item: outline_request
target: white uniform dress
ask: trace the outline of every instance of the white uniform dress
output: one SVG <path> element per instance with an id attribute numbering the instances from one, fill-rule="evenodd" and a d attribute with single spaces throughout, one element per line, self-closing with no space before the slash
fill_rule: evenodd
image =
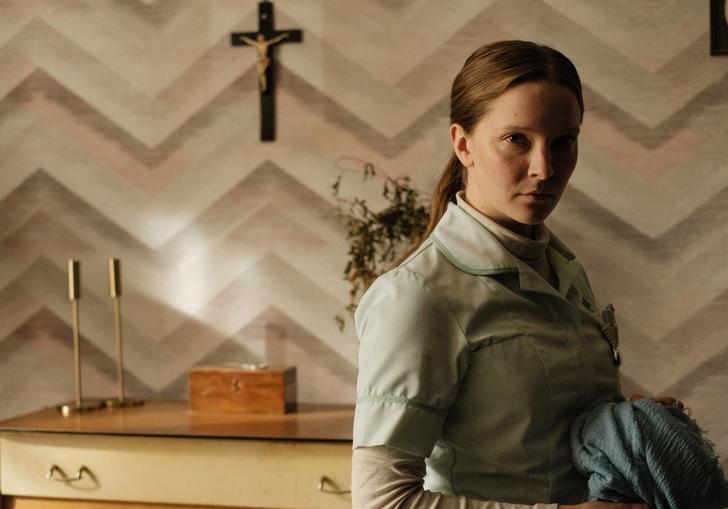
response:
<path id="1" fill-rule="evenodd" d="M 568 428 L 576 415 L 593 399 L 614 396 L 620 391 L 618 370 L 603 322 L 584 271 L 571 252 L 549 230 L 544 254 L 559 283 L 557 290 L 538 273 L 550 274 L 534 263 L 538 271 L 509 251 L 486 227 L 487 219 L 466 204 L 460 195 L 458 204 L 451 203 L 429 239 L 398 268 L 379 277 L 363 297 L 354 318 L 360 340 L 359 373 L 353 447 L 385 446 L 426 459 L 425 489 L 449 495 L 514 504 L 573 503 L 582 502 L 586 485 L 571 464 Z"/>

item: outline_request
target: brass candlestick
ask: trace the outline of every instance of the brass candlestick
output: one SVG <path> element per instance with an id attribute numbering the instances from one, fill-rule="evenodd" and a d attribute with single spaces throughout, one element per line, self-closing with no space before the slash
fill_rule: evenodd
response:
<path id="1" fill-rule="evenodd" d="M 101 408 L 102 403 L 99 401 L 89 401 L 84 404 L 82 396 L 81 366 L 80 347 L 79 300 L 81 296 L 80 273 L 80 262 L 76 260 L 68 260 L 68 298 L 71 303 L 72 313 L 73 344 L 74 352 L 74 367 L 75 401 L 62 404 L 57 407 L 64 415 L 68 415 L 72 412 L 80 412 L 94 410 Z"/>
<path id="2" fill-rule="evenodd" d="M 139 399 L 127 398 L 125 394 L 125 383 L 123 363 L 123 347 L 122 334 L 121 311 L 121 297 L 122 293 L 121 274 L 121 263 L 120 259 L 114 258 L 109 258 L 108 262 L 109 284 L 110 296 L 114 305 L 114 325 L 116 342 L 117 364 L 117 383 L 118 387 L 117 398 L 110 398 L 105 401 L 105 407 L 112 407 L 137 406 L 145 402 Z"/>
<path id="3" fill-rule="evenodd" d="M 68 297 L 72 307 L 72 327 L 73 331 L 74 365 L 75 397 L 75 407 L 78 411 L 82 406 L 81 370 L 80 355 L 80 330 L 78 300 L 81 296 L 80 287 L 80 262 L 75 260 L 68 260 Z"/>

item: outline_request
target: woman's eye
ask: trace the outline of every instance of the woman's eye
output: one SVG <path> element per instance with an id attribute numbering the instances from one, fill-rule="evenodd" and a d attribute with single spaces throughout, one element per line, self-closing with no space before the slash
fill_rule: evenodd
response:
<path id="1" fill-rule="evenodd" d="M 553 143 L 557 146 L 569 146 L 573 145 L 576 141 L 576 137 L 572 135 L 566 135 L 555 139 Z"/>
<path id="2" fill-rule="evenodd" d="M 517 133 L 513 133 L 506 136 L 504 139 L 510 143 L 517 144 L 523 144 L 527 143 L 527 140 L 525 136 L 521 134 Z"/>

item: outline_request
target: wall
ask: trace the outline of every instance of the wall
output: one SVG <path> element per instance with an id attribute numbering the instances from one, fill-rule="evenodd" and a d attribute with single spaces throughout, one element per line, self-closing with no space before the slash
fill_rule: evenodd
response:
<path id="1" fill-rule="evenodd" d="M 410 175 L 418 188 L 429 192 L 448 154 L 447 107 L 450 82 L 469 52 L 484 42 L 506 38 L 533 39 L 557 46 L 574 60 L 584 79 L 587 106 L 577 171 L 549 226 L 580 256 L 602 301 L 614 303 L 620 320 L 625 390 L 675 395 L 688 403 L 724 456 L 728 455 L 728 312 L 728 231 L 728 57 L 709 57 L 708 2 L 564 0 L 459 1 L 457 5 L 437 0 L 402 1 L 276 0 L 276 27 L 304 29 L 304 42 L 279 47 L 278 140 L 271 144 L 258 142 L 258 99 L 254 50 L 229 47 L 229 32 L 253 30 L 258 24 L 255 1 L 15 0 L 0 5 L 0 280 L 0 418 L 72 398 L 70 308 L 66 298 L 65 263 L 71 257 L 82 260 L 83 296 L 81 303 L 85 388 L 88 395 L 114 395 L 114 340 L 105 269 L 108 255 L 123 258 L 125 290 L 123 305 L 129 393 L 150 398 L 184 398 L 187 369 L 196 364 L 261 359 L 298 366 L 302 401 L 352 402 L 356 375 L 356 339 L 350 324 L 342 334 L 332 318 L 346 302 L 348 289 L 341 276 L 347 250 L 329 186 L 344 167 L 344 191 L 377 200 L 379 185 L 360 181 L 362 160 L 393 176 Z"/>

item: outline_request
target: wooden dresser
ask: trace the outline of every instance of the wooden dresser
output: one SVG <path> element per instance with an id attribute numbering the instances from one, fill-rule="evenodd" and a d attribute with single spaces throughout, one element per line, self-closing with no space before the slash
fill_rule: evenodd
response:
<path id="1" fill-rule="evenodd" d="M 164 507 L 236 507 L 310 509 L 351 508 L 350 495 L 335 492 L 350 490 L 353 407 L 300 405 L 296 413 L 281 415 L 251 415 L 201 414 L 190 412 L 185 402 L 149 402 L 142 407 L 107 410 L 64 417 L 54 409 L 47 409 L 0 423 L 0 488 L 3 509 L 37 509 L 66 508 L 93 509 Z"/>

